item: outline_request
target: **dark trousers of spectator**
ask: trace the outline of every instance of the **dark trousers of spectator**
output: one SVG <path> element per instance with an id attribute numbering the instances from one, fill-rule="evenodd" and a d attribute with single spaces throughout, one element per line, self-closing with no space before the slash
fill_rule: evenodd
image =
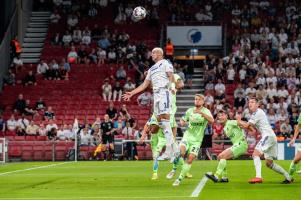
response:
<path id="1" fill-rule="evenodd" d="M 127 142 L 126 145 L 126 158 L 129 160 L 133 160 L 135 156 L 136 158 L 138 154 L 137 155 L 137 151 L 136 142 Z"/>

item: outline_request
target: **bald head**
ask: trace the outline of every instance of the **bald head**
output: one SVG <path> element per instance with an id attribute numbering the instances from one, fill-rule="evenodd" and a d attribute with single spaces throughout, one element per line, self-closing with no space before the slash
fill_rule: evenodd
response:
<path id="1" fill-rule="evenodd" d="M 157 47 L 153 49 L 152 52 L 152 58 L 154 62 L 157 62 L 163 59 L 163 53 L 164 55 L 163 50 L 164 49 Z"/>

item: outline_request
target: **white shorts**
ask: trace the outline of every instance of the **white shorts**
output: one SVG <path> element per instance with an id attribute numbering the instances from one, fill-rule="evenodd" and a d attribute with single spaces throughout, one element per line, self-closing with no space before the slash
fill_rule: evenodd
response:
<path id="1" fill-rule="evenodd" d="M 154 90 L 154 102 L 153 106 L 154 110 L 154 114 L 157 116 L 163 114 L 170 114 L 171 112 L 171 93 L 168 89 L 162 88 Z"/>
<path id="2" fill-rule="evenodd" d="M 277 159 L 277 140 L 276 136 L 266 136 L 262 138 L 261 139 L 257 144 L 255 148 L 255 149 L 264 154 L 264 158 L 267 159 L 272 160 Z"/>

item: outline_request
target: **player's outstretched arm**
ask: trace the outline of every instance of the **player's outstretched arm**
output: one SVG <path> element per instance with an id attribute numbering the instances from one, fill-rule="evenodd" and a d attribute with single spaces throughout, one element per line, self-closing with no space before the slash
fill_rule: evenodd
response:
<path id="1" fill-rule="evenodd" d="M 149 133 L 150 131 L 150 126 L 146 124 L 145 125 L 143 129 L 141 138 L 140 138 L 138 143 L 140 144 L 144 144 L 142 143 L 146 140 L 145 139 Z"/>
<path id="2" fill-rule="evenodd" d="M 238 126 L 244 129 L 250 130 L 251 128 L 250 129 L 251 124 L 248 122 L 242 120 L 241 118 L 242 118 L 241 114 L 237 114 L 236 117 L 237 122 Z"/>
<path id="3" fill-rule="evenodd" d="M 293 146 L 295 143 L 295 141 L 297 137 L 299 134 L 301 126 L 300 124 L 297 124 L 294 132 L 294 136 L 293 137 L 289 143 L 289 146 Z"/>
<path id="4" fill-rule="evenodd" d="M 131 97 L 145 90 L 150 84 L 150 80 L 145 79 L 143 83 L 135 89 L 130 92 L 127 92 L 122 96 L 125 101 L 129 101 Z"/>

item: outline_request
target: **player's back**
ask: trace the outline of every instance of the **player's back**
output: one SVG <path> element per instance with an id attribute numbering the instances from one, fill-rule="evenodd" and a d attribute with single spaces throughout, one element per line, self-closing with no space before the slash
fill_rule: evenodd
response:
<path id="1" fill-rule="evenodd" d="M 254 113 L 253 112 L 249 121 L 250 123 L 254 124 L 263 137 L 266 136 L 271 135 L 275 136 L 275 134 L 270 124 L 266 114 L 265 113 L 262 109 L 258 108 Z"/>
<path id="2" fill-rule="evenodd" d="M 162 59 L 153 65 L 148 71 L 147 79 L 151 81 L 152 82 L 153 90 L 160 88 L 168 88 L 170 81 L 169 82 L 169 77 L 167 76 L 167 72 L 173 72 L 173 68 L 172 64 L 168 61 L 164 59 Z"/>

